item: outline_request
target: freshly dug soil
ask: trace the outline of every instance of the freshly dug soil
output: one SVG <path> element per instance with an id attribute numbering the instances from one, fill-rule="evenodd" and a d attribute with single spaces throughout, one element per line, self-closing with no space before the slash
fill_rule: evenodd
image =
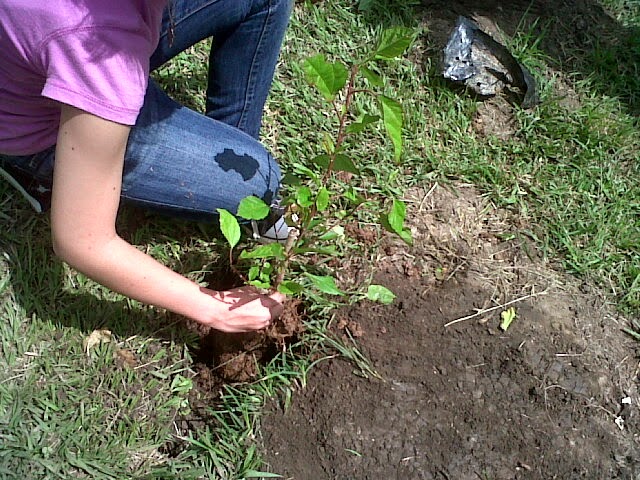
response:
<path id="1" fill-rule="evenodd" d="M 625 321 L 607 310 L 602 299 L 587 287 L 554 272 L 549 265 L 531 255 L 525 241 L 500 241 L 510 220 L 465 186 L 455 194 L 439 187 L 425 197 L 425 192 L 415 192 L 411 215 L 416 246 L 411 249 L 389 240 L 379 261 L 376 282 L 388 286 L 398 297 L 390 307 L 364 302 L 343 312 L 337 324 L 358 335 L 357 346 L 370 361 L 380 378 L 354 375 L 355 367 L 345 361 L 330 360 L 313 369 L 305 389 L 296 393 L 287 412 L 274 400 L 262 424 L 263 451 L 271 470 L 289 479 L 453 479 L 457 480 L 530 479 L 640 479 L 639 365 L 636 346 L 619 330 Z M 518 315 L 506 332 L 499 328 L 501 307 L 445 328 L 447 322 L 529 296 L 513 305 Z M 621 399 L 631 397 L 632 405 L 624 407 Z"/>
<path id="2" fill-rule="evenodd" d="M 264 448 L 273 471 L 294 479 L 504 479 L 519 478 L 542 479 L 631 479 L 640 478 L 640 451 L 637 395 L 622 432 L 614 422 L 626 393 L 621 386 L 616 362 L 596 351 L 601 347 L 573 336 L 571 321 L 594 311 L 574 311 L 566 304 L 562 319 L 539 303 L 520 305 L 515 323 L 506 333 L 497 330 L 495 319 L 483 326 L 474 321 L 447 329 L 442 324 L 468 312 L 469 305 L 481 306 L 488 293 L 464 281 L 453 280 L 423 296 L 418 286 L 397 275 L 377 278 L 399 294 L 394 306 L 386 308 L 363 305 L 347 313 L 365 332 L 358 343 L 383 379 L 364 379 L 353 375 L 353 366 L 341 361 L 326 362 L 313 371 L 306 390 L 298 392 L 288 413 L 275 406 L 263 424 Z"/>

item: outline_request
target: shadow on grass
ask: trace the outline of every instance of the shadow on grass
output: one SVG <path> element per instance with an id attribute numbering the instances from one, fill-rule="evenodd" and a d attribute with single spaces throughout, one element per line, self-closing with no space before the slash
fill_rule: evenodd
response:
<path id="1" fill-rule="evenodd" d="M 407 0 L 379 0 L 374 8 L 363 16 L 367 21 L 386 26 L 397 21 L 399 15 L 412 25 L 418 17 L 427 30 L 424 36 L 425 48 L 425 57 L 440 68 L 442 51 L 455 24 L 457 17 L 461 15 L 491 23 L 499 30 L 513 38 L 518 35 L 524 38 L 528 46 L 535 45 L 536 51 L 550 60 L 552 67 L 570 76 L 592 80 L 595 92 L 600 95 L 618 97 L 631 115 L 640 117 L 640 7 L 631 0 L 613 0 L 629 19 L 629 25 L 625 25 L 616 19 L 597 0 L 514 0 L 507 2 L 496 0 L 426 0 L 419 2 Z M 413 9 L 406 9 L 407 5 L 414 5 Z"/>
<path id="2" fill-rule="evenodd" d="M 136 335 L 160 338 L 164 340 L 190 342 L 195 335 L 187 330 L 185 320 L 176 314 L 149 307 L 111 292 L 65 266 L 54 254 L 50 243 L 48 217 L 35 215 L 25 210 L 14 210 L 19 217 L 15 223 L 16 231 L 0 236 L 0 249 L 10 261 L 10 281 L 15 299 L 28 318 L 37 318 L 51 323 L 59 328 L 75 328 L 87 334 L 96 329 L 107 329 L 121 339 Z M 201 269 L 202 275 L 216 269 L 215 258 L 197 242 L 212 238 L 217 232 L 213 226 L 173 220 L 147 213 L 127 206 L 119 217 L 118 223 L 121 236 L 137 245 L 143 245 L 148 249 L 158 248 L 163 251 L 155 252 L 174 270 L 186 275 Z"/>

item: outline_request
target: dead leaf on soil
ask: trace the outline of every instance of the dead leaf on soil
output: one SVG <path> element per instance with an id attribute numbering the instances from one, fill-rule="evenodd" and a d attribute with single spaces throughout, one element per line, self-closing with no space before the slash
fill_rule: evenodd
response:
<path id="1" fill-rule="evenodd" d="M 355 239 L 360 243 L 362 243 L 366 246 L 371 246 L 375 244 L 378 240 L 378 232 L 374 228 L 370 227 L 361 227 L 355 224 L 347 224 L 345 228 L 347 235 Z"/>
<path id="2" fill-rule="evenodd" d="M 353 321 L 349 321 L 347 328 L 351 334 L 354 338 L 358 338 L 363 336 L 365 332 L 358 322 Z"/>
<path id="3" fill-rule="evenodd" d="M 365 333 L 363 329 L 358 322 L 349 319 L 343 316 L 341 316 L 338 321 L 337 326 L 338 329 L 348 331 L 352 337 L 357 338 L 362 337 Z"/>
<path id="4" fill-rule="evenodd" d="M 96 346 L 101 343 L 107 343 L 111 342 L 112 338 L 112 332 L 109 330 L 94 330 L 89 336 L 84 339 L 83 344 L 83 349 L 88 356 L 90 354 L 90 350 Z"/>
<path id="5" fill-rule="evenodd" d="M 119 366 L 130 367 L 128 368 L 133 368 L 137 366 L 137 362 L 136 358 L 134 354 L 131 350 L 125 349 L 118 349 L 114 354 L 114 358 Z"/>

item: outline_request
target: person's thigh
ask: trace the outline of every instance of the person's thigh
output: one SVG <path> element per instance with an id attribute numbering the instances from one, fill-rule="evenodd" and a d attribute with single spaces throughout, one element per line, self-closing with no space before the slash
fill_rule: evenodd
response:
<path id="1" fill-rule="evenodd" d="M 257 196 L 269 204 L 275 200 L 281 176 L 279 168 L 274 159 L 257 140 L 238 129 L 200 114 L 180 105 L 168 97 L 155 83 L 151 82 L 136 126 L 132 128 L 125 157 L 122 194 L 123 200 L 172 215 L 204 221 L 213 220 L 217 215 L 217 208 L 223 208 L 235 214 L 240 200 L 251 195 Z"/>
<path id="2" fill-rule="evenodd" d="M 224 37 L 214 39 L 210 57 L 206 111 L 207 115 L 235 126 L 255 137 L 259 137 L 264 106 L 270 90 L 282 43 L 288 23 L 293 2 L 289 0 L 253 0 L 252 8 L 247 17 Z"/>
<path id="3" fill-rule="evenodd" d="M 206 38 L 213 38 L 209 61 L 206 115 L 238 128 L 258 138 L 264 105 L 269 92 L 280 50 L 293 5 L 293 0 L 171 0 L 165 12 L 162 24 L 159 44 L 151 58 L 151 70 L 155 69 L 186 49 Z"/>

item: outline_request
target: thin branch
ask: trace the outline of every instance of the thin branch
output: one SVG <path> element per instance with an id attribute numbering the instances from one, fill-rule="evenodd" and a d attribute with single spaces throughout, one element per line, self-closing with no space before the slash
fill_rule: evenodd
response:
<path id="1" fill-rule="evenodd" d="M 351 92 L 354 94 L 359 93 L 368 93 L 372 95 L 374 95 L 376 94 L 373 90 L 369 89 L 355 89 Z"/>
<path id="2" fill-rule="evenodd" d="M 242 279 L 243 283 L 248 283 L 248 279 L 241 271 L 236 268 L 233 256 L 233 248 L 229 248 L 229 264 L 231 271 L 241 279 Z"/>
<path id="3" fill-rule="evenodd" d="M 521 297 L 500 305 L 486 309 L 481 310 L 474 314 L 457 319 L 450 322 L 444 325 L 445 328 L 458 323 L 462 322 L 493 311 L 504 308 L 508 306 L 531 298 L 547 294 L 549 290 L 546 290 L 541 292 L 535 293 Z"/>
<path id="4" fill-rule="evenodd" d="M 354 94 L 354 89 L 355 79 L 359 68 L 357 64 L 351 68 L 345 100 L 341 110 L 339 110 L 335 101 L 333 102 L 334 108 L 339 120 L 339 126 L 334 150 L 330 156 L 330 159 L 328 167 L 323 177 L 323 185 L 327 185 L 326 184 L 333 171 L 334 163 L 341 146 L 347 136 L 346 129 L 346 121 L 349 114 L 349 110 Z"/>

